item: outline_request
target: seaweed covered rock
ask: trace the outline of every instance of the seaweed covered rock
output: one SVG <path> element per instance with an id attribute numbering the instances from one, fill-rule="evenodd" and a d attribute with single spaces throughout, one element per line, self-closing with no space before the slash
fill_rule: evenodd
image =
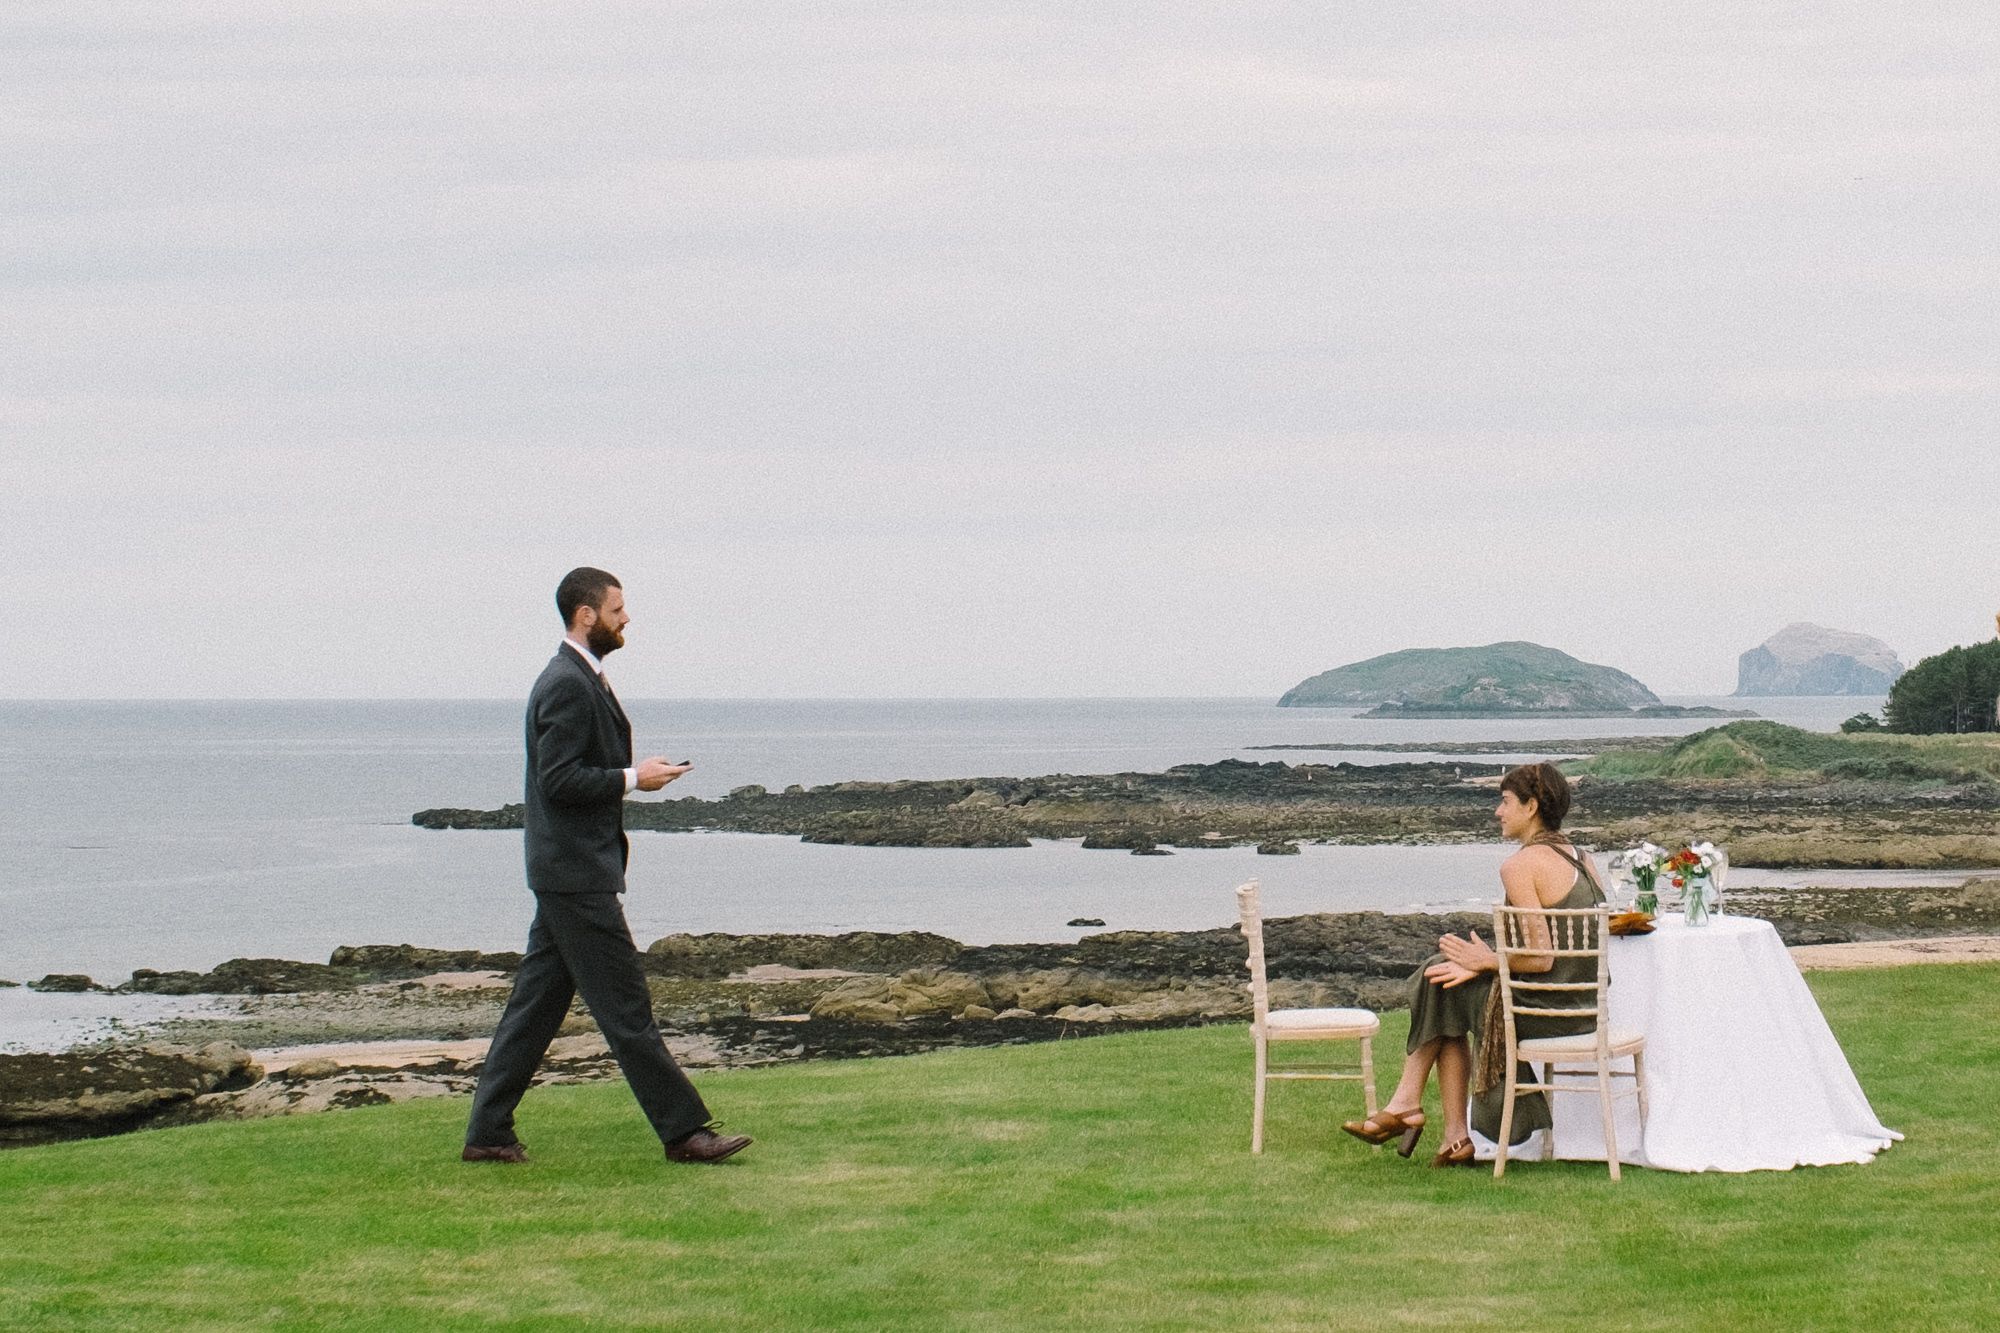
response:
<path id="1" fill-rule="evenodd" d="M 446 972 L 489 971 L 511 972 L 519 968 L 522 954 L 512 951 L 489 953 L 473 950 L 448 950 L 425 948 L 406 944 L 384 945 L 347 945 L 335 948 L 329 959 L 329 967 L 350 969 L 370 980 L 400 980 Z"/>
<path id="2" fill-rule="evenodd" d="M 880 973 L 948 963 L 965 948 L 960 942 L 928 932 L 915 931 L 891 933 L 862 931 L 831 935 L 781 934 L 671 934 L 652 942 L 641 959 L 645 970 L 656 975 L 692 979 L 717 979 L 755 967 L 773 965 L 803 969 L 828 969 Z"/>
<path id="3" fill-rule="evenodd" d="M 220 1041 L 197 1048 L 156 1045 L 101 1051 L 0 1055 L 0 1146 L 16 1146 L 116 1134 L 159 1122 L 178 1106 L 206 1094 L 250 1087 L 263 1073 L 245 1049 Z"/>
<path id="4" fill-rule="evenodd" d="M 135 970 L 130 980 L 118 988 L 123 991 L 175 995 L 210 994 L 291 994 L 351 990 L 364 979 L 354 969 L 307 962 L 262 958 L 232 958 L 208 972 Z"/>
<path id="5" fill-rule="evenodd" d="M 960 1014 L 972 1008 L 989 1008 L 988 989 L 972 976 L 931 968 L 911 970 L 896 978 L 868 977 L 848 982 L 822 996 L 812 1007 L 811 1017 L 862 1022 L 896 1022 L 908 1018 Z"/>
<path id="6" fill-rule="evenodd" d="M 28 989 L 48 993 L 81 993 L 105 989 L 96 984 L 90 976 L 82 974 L 48 974 L 38 980 L 28 983 Z"/>

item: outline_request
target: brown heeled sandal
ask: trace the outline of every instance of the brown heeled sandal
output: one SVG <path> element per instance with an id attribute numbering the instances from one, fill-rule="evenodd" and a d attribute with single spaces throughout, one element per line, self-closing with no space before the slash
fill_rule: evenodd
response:
<path id="1" fill-rule="evenodd" d="M 1435 1155 L 1431 1162 L 1432 1168 L 1472 1167 L 1476 1165 L 1474 1147 L 1470 1139 L 1464 1139 L 1454 1144 L 1449 1144 Z"/>
<path id="2" fill-rule="evenodd" d="M 1407 1158 L 1412 1155 L 1426 1123 L 1423 1111 L 1417 1109 L 1403 1116 L 1385 1109 L 1374 1113 L 1365 1120 L 1344 1122 L 1341 1127 L 1343 1131 L 1372 1145 L 1378 1146 L 1401 1135 L 1397 1150 L 1400 1156 Z"/>

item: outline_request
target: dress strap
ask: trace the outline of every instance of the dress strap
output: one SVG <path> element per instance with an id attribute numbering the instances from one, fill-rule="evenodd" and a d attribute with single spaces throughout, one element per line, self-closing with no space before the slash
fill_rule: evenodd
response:
<path id="1" fill-rule="evenodd" d="M 1575 867 L 1580 877 L 1589 883 L 1592 891 L 1592 906 L 1606 902 L 1606 896 L 1595 872 L 1587 858 L 1580 857 L 1574 852 L 1572 844 L 1552 839 L 1548 841 L 1538 841 L 1532 844 L 1546 847 L 1556 852 Z"/>

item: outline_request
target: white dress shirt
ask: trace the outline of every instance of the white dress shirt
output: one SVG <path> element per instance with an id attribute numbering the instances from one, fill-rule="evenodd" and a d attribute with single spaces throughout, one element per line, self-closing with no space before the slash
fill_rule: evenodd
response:
<path id="1" fill-rule="evenodd" d="M 594 674 L 598 676 L 601 683 L 605 682 L 602 663 L 588 648 L 574 639 L 565 636 L 561 644 L 577 653 Z M 624 782 L 624 793 L 629 796 L 637 787 L 636 768 L 628 767 L 623 770 Z"/>

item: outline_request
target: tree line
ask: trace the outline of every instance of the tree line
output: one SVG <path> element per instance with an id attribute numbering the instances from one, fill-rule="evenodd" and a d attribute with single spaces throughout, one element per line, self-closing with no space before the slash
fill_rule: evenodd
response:
<path id="1" fill-rule="evenodd" d="M 1885 706 L 1882 729 L 1903 734 L 1990 732 L 2000 728 L 1995 709 L 2000 706 L 2000 640 L 1966 647 L 1954 647 L 1919 662 L 1895 681 Z"/>

